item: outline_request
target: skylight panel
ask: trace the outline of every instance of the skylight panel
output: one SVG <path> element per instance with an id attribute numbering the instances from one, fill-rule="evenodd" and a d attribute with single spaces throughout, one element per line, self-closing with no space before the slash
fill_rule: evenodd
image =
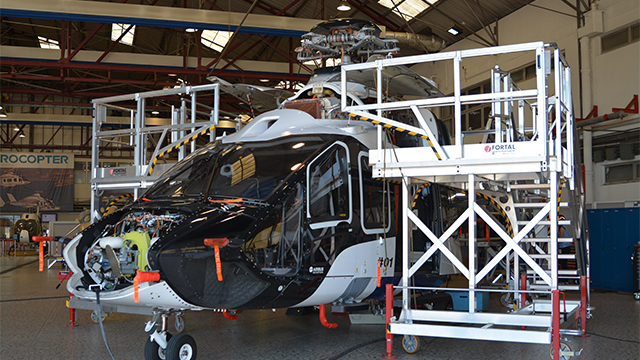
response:
<path id="1" fill-rule="evenodd" d="M 217 52 L 221 52 L 229 41 L 233 33 L 233 32 L 222 31 L 208 30 L 203 30 L 201 36 L 201 40 L 202 44 L 208 47 Z"/>
<path id="2" fill-rule="evenodd" d="M 129 28 L 132 24 L 112 24 L 111 40 L 114 41 L 118 40 L 124 31 Z M 127 45 L 132 46 L 134 38 L 135 28 L 134 24 L 129 31 L 122 38 L 119 42 Z"/>
<path id="3" fill-rule="evenodd" d="M 432 4 L 439 0 L 379 0 L 378 3 L 392 10 L 392 12 L 402 17 L 403 16 L 410 18 L 414 18 L 428 8 Z"/>
<path id="4" fill-rule="evenodd" d="M 55 40 L 46 38 L 47 37 L 38 36 L 39 43 L 41 48 L 48 49 L 60 49 L 59 44 L 59 42 Z"/>

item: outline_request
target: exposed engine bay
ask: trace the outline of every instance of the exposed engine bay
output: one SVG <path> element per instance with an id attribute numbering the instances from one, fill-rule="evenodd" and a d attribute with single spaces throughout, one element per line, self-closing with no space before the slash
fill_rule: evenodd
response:
<path id="1" fill-rule="evenodd" d="M 152 270 L 148 267 L 147 252 L 151 245 L 183 219 L 185 215 L 177 213 L 154 214 L 147 212 L 138 212 L 134 211 L 128 213 L 118 222 L 114 225 L 107 226 L 102 234 L 92 245 L 85 255 L 84 268 L 95 283 L 100 285 L 106 291 L 116 290 L 132 284 L 137 270 L 144 271 Z"/>

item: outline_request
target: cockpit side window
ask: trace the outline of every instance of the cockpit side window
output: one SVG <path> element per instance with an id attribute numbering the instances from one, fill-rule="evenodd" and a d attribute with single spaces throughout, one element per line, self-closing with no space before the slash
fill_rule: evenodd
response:
<path id="1" fill-rule="evenodd" d="M 341 222 L 350 223 L 352 210 L 351 197 L 351 183 L 349 179 L 349 152 L 346 144 L 338 141 L 310 163 L 307 175 L 307 215 L 312 229 L 335 226 Z"/>
<path id="2" fill-rule="evenodd" d="M 263 271 L 275 276 L 292 276 L 299 270 L 302 264 L 302 251 L 303 197 L 303 188 L 301 183 L 297 183 L 283 204 L 276 207 L 272 215 L 262 223 L 262 229 L 255 234 L 252 239 L 245 243 L 243 250 Z"/>

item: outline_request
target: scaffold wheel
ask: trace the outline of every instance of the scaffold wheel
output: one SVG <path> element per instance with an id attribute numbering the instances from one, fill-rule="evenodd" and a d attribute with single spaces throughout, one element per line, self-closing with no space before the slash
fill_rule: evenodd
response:
<path id="1" fill-rule="evenodd" d="M 184 330 L 185 325 L 183 317 L 179 315 L 176 315 L 175 317 L 175 321 L 174 325 L 176 330 L 178 333 L 182 333 Z"/>
<path id="2" fill-rule="evenodd" d="M 403 337 L 402 344 L 403 348 L 407 353 L 412 354 L 416 352 L 418 350 L 419 346 L 419 341 L 417 337 L 413 335 L 404 335 Z"/>
<path id="3" fill-rule="evenodd" d="M 570 347 L 566 343 L 560 342 L 560 351 L 563 352 L 569 352 L 571 351 Z M 571 359 L 571 356 L 566 356 L 561 354 L 559 357 L 560 360 L 567 360 Z M 553 359 L 553 346 L 552 346 L 549 351 L 549 356 L 550 354 L 551 359 Z"/>
<path id="4" fill-rule="evenodd" d="M 91 320 L 95 323 L 99 323 L 98 313 L 95 309 L 91 314 Z M 102 315 L 102 319 L 104 320 L 109 314 L 103 311 L 101 315 Z"/>

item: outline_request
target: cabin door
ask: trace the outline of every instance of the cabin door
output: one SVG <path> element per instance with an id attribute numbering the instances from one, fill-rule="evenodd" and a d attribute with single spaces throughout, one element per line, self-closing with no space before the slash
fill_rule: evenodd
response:
<path id="1" fill-rule="evenodd" d="M 317 158 L 310 162 L 307 173 L 307 217 L 311 231 L 313 245 L 312 250 L 312 265 L 331 265 L 342 245 L 347 239 L 353 215 L 352 192 L 352 186 L 349 176 L 350 163 L 349 150 L 345 143 L 338 141 L 321 153 Z"/>

